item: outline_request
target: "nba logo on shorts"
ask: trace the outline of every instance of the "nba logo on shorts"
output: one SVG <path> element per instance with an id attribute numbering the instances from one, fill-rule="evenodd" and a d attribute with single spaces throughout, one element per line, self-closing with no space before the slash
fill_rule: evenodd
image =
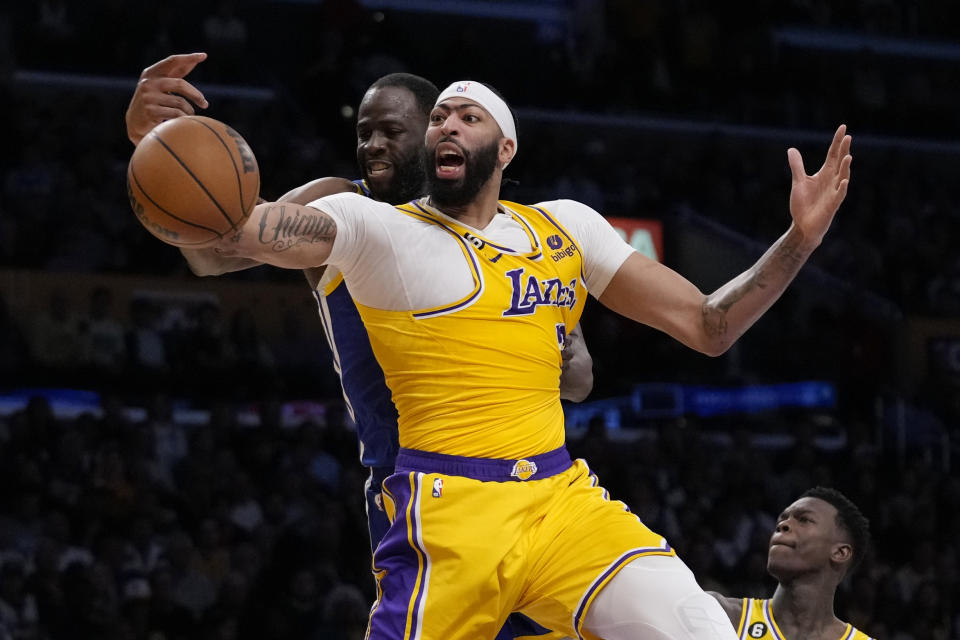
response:
<path id="1" fill-rule="evenodd" d="M 535 475 L 538 469 L 535 462 L 524 460 L 518 460 L 514 465 L 510 475 L 519 479 L 520 480 L 526 480 Z"/>
<path id="2" fill-rule="evenodd" d="M 442 497 L 443 487 L 443 480 L 440 478 L 435 478 L 433 482 L 432 496 L 435 498 L 439 498 Z"/>

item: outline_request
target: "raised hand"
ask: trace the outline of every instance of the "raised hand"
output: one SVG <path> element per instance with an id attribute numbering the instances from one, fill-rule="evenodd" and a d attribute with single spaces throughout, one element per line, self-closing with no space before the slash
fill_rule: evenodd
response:
<path id="1" fill-rule="evenodd" d="M 787 153 L 792 176 L 792 187 L 790 197 L 790 211 L 796 229 L 801 232 L 805 242 L 812 246 L 818 246 L 829 227 L 835 214 L 846 195 L 850 177 L 850 169 L 852 158 L 850 154 L 851 136 L 846 135 L 846 125 L 840 125 L 835 134 L 823 166 L 813 175 L 806 175 L 801 155 L 797 149 L 791 147 Z"/>
<path id="2" fill-rule="evenodd" d="M 184 79 L 199 63 L 206 59 L 207 53 L 197 53 L 172 55 L 144 69 L 140 76 L 136 89 L 126 112 L 125 120 L 129 139 L 136 145 L 152 129 L 163 121 L 186 115 L 194 115 L 194 109 L 190 102 L 202 108 L 207 108 L 208 104 L 202 93 Z"/>

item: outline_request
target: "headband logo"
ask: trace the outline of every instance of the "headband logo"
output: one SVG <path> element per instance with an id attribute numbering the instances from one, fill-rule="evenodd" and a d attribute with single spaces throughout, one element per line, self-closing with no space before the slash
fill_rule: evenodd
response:
<path id="1" fill-rule="evenodd" d="M 468 89 L 470 82 L 460 85 L 456 86 L 456 91 L 459 93 L 465 93 Z"/>

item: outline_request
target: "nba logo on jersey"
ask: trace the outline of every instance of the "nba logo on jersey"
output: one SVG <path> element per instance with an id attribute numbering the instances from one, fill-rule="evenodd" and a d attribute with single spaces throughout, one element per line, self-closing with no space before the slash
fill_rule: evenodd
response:
<path id="1" fill-rule="evenodd" d="M 433 482 L 432 496 L 435 498 L 439 498 L 442 497 L 443 487 L 443 480 L 440 478 L 435 478 Z"/>
<path id="2" fill-rule="evenodd" d="M 537 473 L 537 466 L 535 462 L 524 460 L 518 460 L 514 465 L 510 475 L 523 481 L 528 479 Z"/>

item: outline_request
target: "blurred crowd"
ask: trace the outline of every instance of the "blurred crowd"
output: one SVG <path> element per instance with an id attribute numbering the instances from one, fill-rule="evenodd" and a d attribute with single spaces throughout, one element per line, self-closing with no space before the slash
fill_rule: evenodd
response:
<path id="1" fill-rule="evenodd" d="M 330 400 L 323 419 L 285 427 L 277 401 L 259 403 L 257 424 L 240 424 L 237 403 L 215 402 L 202 425 L 175 421 L 167 395 L 152 394 L 142 421 L 127 417 L 120 396 L 106 394 L 98 411 L 56 420 L 46 399 L 35 396 L 25 408 L 0 418 L 0 633 L 1 639 L 194 640 L 272 639 L 281 640 L 352 640 L 362 638 L 367 609 L 374 596 L 362 489 L 364 474 L 358 462 L 355 436 L 337 402 Z M 706 587 L 731 595 L 769 596 L 774 585 L 765 573 L 766 549 L 778 513 L 806 489 L 817 484 L 835 486 L 851 495 L 871 521 L 875 552 L 842 586 L 836 612 L 873 636 L 893 640 L 949 639 L 960 635 L 960 547 L 960 480 L 921 454 L 900 461 L 879 445 L 880 437 L 857 414 L 836 415 L 847 435 L 839 449 L 818 446 L 817 415 L 795 412 L 762 416 L 764 429 L 780 429 L 794 440 L 787 448 L 765 449 L 752 436 L 749 421 L 723 419 L 647 421 L 651 437 L 633 441 L 613 440 L 599 420 L 570 445 L 573 454 L 586 457 L 614 498 L 624 500 L 650 527 L 665 535 Z M 734 436 L 728 446 L 717 446 L 709 436 L 723 429 Z"/>
<path id="2" fill-rule="evenodd" d="M 71 386 L 92 389 L 108 389 L 134 397 L 159 389 L 196 400 L 209 399 L 239 400 L 266 394 L 282 394 L 289 397 L 337 396 L 340 389 L 328 346 L 319 327 L 304 328 L 301 316 L 292 310 L 284 311 L 278 334 L 263 333 L 250 306 L 243 306 L 227 313 L 215 299 L 202 300 L 186 307 L 172 305 L 169 301 L 148 296 L 132 296 L 127 309 L 118 309 L 111 288 L 97 285 L 88 292 L 54 288 L 42 310 L 23 318 L 12 313 L 6 300 L 0 294 L 0 385 L 11 387 Z"/>
<path id="3" fill-rule="evenodd" d="M 271 198 L 320 175 L 355 176 L 353 111 L 367 85 L 382 74 L 402 70 L 421 74 L 442 85 L 465 74 L 495 83 L 522 114 L 526 108 L 572 110 L 610 116 L 646 115 L 715 125 L 775 127 L 778 135 L 737 135 L 709 129 L 684 133 L 652 125 L 639 129 L 597 122 L 577 127 L 520 117 L 524 148 L 507 175 L 521 184 L 504 195 L 530 201 L 560 196 L 577 198 L 606 213 L 667 219 L 680 205 L 765 243 L 783 231 L 789 182 L 784 149 L 793 144 L 804 150 L 808 169 L 816 168 L 835 125 L 846 122 L 854 136 L 855 173 L 850 195 L 816 262 L 853 285 L 885 296 L 909 313 L 948 316 L 960 314 L 960 259 L 948 244 L 960 231 L 960 187 L 951 172 L 960 151 L 960 130 L 953 106 L 960 101 L 960 48 L 950 50 L 949 34 L 960 33 L 959 10 L 945 2 L 784 2 L 752 12 L 750 21 L 705 2 L 586 0 L 544 2 L 544 7 L 568 7 L 574 17 L 566 27 L 548 22 L 367 10 L 355 0 L 299 3 L 221 0 L 191 22 L 177 2 L 145 7 L 104 0 L 79 6 L 59 0 L 17 4 L 0 17 L 12 36 L 7 67 L 24 70 L 81 72 L 130 79 L 129 85 L 97 90 L 9 78 L 11 99 L 0 106 L 12 143 L 0 158 L 0 259 L 6 264 L 67 270 L 172 273 L 185 269 L 178 255 L 143 232 L 130 214 L 122 186 L 131 147 L 122 130 L 122 112 L 140 69 L 172 52 L 207 50 L 211 55 L 190 77 L 209 92 L 209 115 L 228 121 L 250 141 L 260 162 L 264 197 Z M 789 28 L 846 34 L 848 50 L 824 37 L 819 48 L 781 35 Z M 272 100 L 238 97 L 213 89 L 224 83 L 259 86 L 274 91 Z M 914 42 L 914 49 L 871 47 L 855 38 L 887 38 L 886 42 Z M 97 22 L 125 25 L 109 38 L 98 37 Z M 942 42 L 946 50 L 933 54 L 920 46 Z"/>
<path id="4" fill-rule="evenodd" d="M 944 1 L 798 0 L 776 3 L 742 2 L 729 11 L 705 0 L 542 0 L 544 19 L 514 19 L 366 9 L 358 0 L 310 2 L 221 1 L 210 3 L 39 0 L 0 8 L 0 117 L 7 125 L 0 163 L 0 265 L 64 273 L 115 273 L 180 276 L 188 272 L 180 253 L 149 235 L 131 214 L 123 186 L 131 147 L 123 130 L 123 112 L 141 68 L 171 53 L 204 50 L 211 56 L 191 75 L 212 103 L 207 115 L 227 121 L 248 139 L 259 160 L 265 199 L 322 175 L 355 177 L 353 111 L 368 84 L 385 73 L 409 70 L 442 85 L 465 76 L 490 81 L 519 109 L 524 152 L 511 165 L 504 197 L 527 202 L 570 196 L 609 214 L 659 219 L 666 225 L 667 263 L 682 226 L 701 218 L 766 245 L 788 226 L 786 146 L 798 146 L 812 172 L 838 123 L 847 122 L 855 139 L 850 195 L 812 264 L 856 292 L 868 292 L 896 311 L 884 318 L 859 295 L 817 305 L 787 295 L 730 355 L 709 361 L 648 330 L 591 307 L 583 320 L 596 368 L 595 398 L 624 393 L 642 379 L 710 383 L 823 377 L 838 384 L 845 409 L 836 419 L 848 437 L 842 449 L 827 451 L 812 444 L 809 415 L 638 423 L 657 438 L 614 443 L 598 422 L 570 448 L 587 457 L 607 488 L 671 541 L 708 589 L 758 596 L 772 592 L 763 567 L 773 515 L 814 483 L 846 491 L 872 521 L 877 554 L 844 585 L 837 612 L 874 637 L 896 640 L 959 638 L 960 482 L 941 455 L 901 449 L 872 401 L 893 389 L 898 316 L 960 318 L 960 184 L 953 175 L 960 153 L 959 4 Z M 20 316 L 17 300 L 0 298 L 0 375 L 7 386 L 59 384 L 109 390 L 98 413 L 57 419 L 42 397 L 0 421 L 0 640 L 82 638 L 149 640 L 259 638 L 335 640 L 360 637 L 373 592 L 355 437 L 339 403 L 339 388 L 320 329 L 286 321 L 281 335 L 265 336 L 250 308 L 229 312 L 204 304 L 175 319 L 155 300 L 140 299 L 119 310 L 108 287 L 52 295 L 41 311 Z M 950 371 L 920 389 L 921 413 L 960 443 L 960 376 Z M 325 421 L 283 428 L 278 405 L 288 397 L 319 399 L 329 408 Z M 188 425 L 174 421 L 170 399 L 185 393 L 205 402 L 210 424 Z M 758 425 L 795 438 L 785 450 L 758 449 L 749 437 Z M 297 273 L 258 268 L 229 278 L 267 282 L 303 282 Z M 544 109 L 596 116 L 570 125 L 524 115 Z M 259 404 L 259 426 L 241 426 L 235 418 L 240 405 Z M 716 450 L 707 436 L 718 429 L 732 435 L 734 445 Z M 135 422 L 121 409 L 131 403 L 148 407 L 146 419 Z M 265 88 L 273 97 L 237 95 L 229 85 Z M 114 83 L 77 80 L 77 74 L 121 79 Z M 26 70 L 67 74 L 38 81 Z M 572 20 L 557 21 L 556 8 L 569 10 Z M 657 127 L 657 120 L 696 126 Z"/>

